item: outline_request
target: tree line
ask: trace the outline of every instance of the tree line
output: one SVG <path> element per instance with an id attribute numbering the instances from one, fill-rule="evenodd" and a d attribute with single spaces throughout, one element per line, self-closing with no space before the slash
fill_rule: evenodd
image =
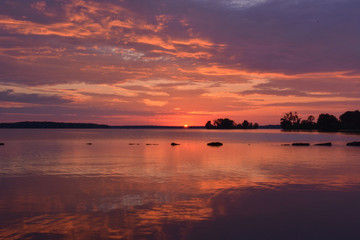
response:
<path id="1" fill-rule="evenodd" d="M 210 121 L 207 122 L 205 126 L 208 129 L 255 129 L 259 127 L 259 124 L 257 123 L 247 122 L 249 121 L 245 120 L 240 124 L 241 123 L 236 123 L 235 121 L 228 118 L 218 118 L 220 119 L 213 120 L 213 123 Z"/>
<path id="2" fill-rule="evenodd" d="M 323 131 L 328 131 L 351 130 L 360 130 L 360 114 L 359 109 L 355 111 L 348 111 L 340 115 L 339 119 L 332 115 L 327 113 L 325 114 L 323 113 L 319 115 L 317 120 L 315 123 L 315 117 L 311 115 L 306 119 L 302 120 L 297 114 L 297 112 L 290 112 L 285 114 L 280 120 L 280 124 L 282 129 L 287 130 L 298 130 L 302 129 L 311 130 L 311 129 Z"/>

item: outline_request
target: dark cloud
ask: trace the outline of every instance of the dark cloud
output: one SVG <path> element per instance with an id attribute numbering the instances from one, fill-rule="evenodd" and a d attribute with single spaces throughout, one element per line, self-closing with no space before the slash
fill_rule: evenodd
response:
<path id="1" fill-rule="evenodd" d="M 260 4 L 249 9 L 220 9 L 201 11 L 191 18 L 197 31 L 203 32 L 217 41 L 222 41 L 228 44 L 228 53 L 233 55 L 235 60 L 239 62 L 246 68 L 256 71 L 289 73 L 289 74 L 359 69 L 360 51 L 356 43 L 360 41 L 360 2 L 352 0 L 338 1 L 330 1 L 306 0 L 298 1 L 270 0 L 263 4 Z"/>
<path id="2" fill-rule="evenodd" d="M 310 96 L 310 95 L 304 92 L 293 90 L 272 89 L 271 89 L 270 88 L 266 89 L 252 90 L 243 91 L 238 94 L 243 95 L 248 95 L 255 94 L 266 95 L 285 96 Z"/>
<path id="3" fill-rule="evenodd" d="M 44 114 L 56 116 L 67 115 L 74 115 L 84 117 L 88 117 L 94 114 L 94 109 L 89 108 L 73 107 L 59 107 L 55 108 L 47 106 L 40 106 L 38 107 L 30 107 L 8 108 L 1 108 L 2 114 L 10 114 L 8 113 L 15 114 L 13 113 L 20 114 L 37 114 L 39 115 Z M 140 116 L 152 116 L 157 114 L 149 111 L 132 111 L 120 110 L 116 111 L 109 109 L 97 109 L 99 116 L 103 115 L 112 116 L 116 115 L 135 116 L 135 115 Z"/>
<path id="4" fill-rule="evenodd" d="M 327 108 L 330 106 L 336 108 L 340 107 L 341 108 L 347 107 L 349 109 L 354 109 L 354 110 L 359 107 L 359 101 L 352 101 L 348 100 L 344 101 L 341 100 L 337 101 L 317 101 L 297 102 L 285 102 L 277 103 L 265 104 L 268 106 L 293 106 L 291 107 L 298 106 L 303 106 L 314 107 Z"/>
<path id="5" fill-rule="evenodd" d="M 245 95 L 252 94 L 256 94 L 273 95 L 280 96 L 317 97 L 321 98 L 332 97 L 353 97 L 358 98 L 360 90 L 360 78 L 349 78 L 340 75 L 336 77 L 331 76 L 327 77 L 316 77 L 312 76 L 306 77 L 299 77 L 292 79 L 274 79 L 268 82 L 255 85 L 252 90 L 243 91 L 239 93 Z"/>
<path id="6" fill-rule="evenodd" d="M 61 1 L 41 0 L 43 1 L 35 0 L 18 0 L 14 1 L 2 1 L 0 10 L 0 14 L 10 16 L 15 19 L 23 20 L 27 20 L 39 23 L 49 23 L 58 22 L 63 20 L 64 10 L 63 5 Z"/>
<path id="7" fill-rule="evenodd" d="M 21 93 L 16 93 L 12 90 L 7 90 L 3 91 L 0 91 L 0 101 L 12 102 L 23 103 L 31 103 L 35 104 L 52 105 L 70 103 L 73 102 L 67 99 L 64 99 L 58 96 L 50 95 L 31 94 Z"/>

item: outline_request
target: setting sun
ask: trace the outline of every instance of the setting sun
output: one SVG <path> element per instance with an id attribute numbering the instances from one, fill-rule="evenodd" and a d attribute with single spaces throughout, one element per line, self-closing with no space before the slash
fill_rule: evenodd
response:
<path id="1" fill-rule="evenodd" d="M 186 124 L 185 123 L 184 128 L 188 128 L 188 125 Z"/>

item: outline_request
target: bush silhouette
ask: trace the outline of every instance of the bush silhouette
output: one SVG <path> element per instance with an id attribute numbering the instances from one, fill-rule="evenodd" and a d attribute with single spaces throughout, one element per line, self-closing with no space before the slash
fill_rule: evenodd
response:
<path id="1" fill-rule="evenodd" d="M 354 129 L 352 130 L 360 129 L 360 113 L 357 109 L 357 111 L 348 111 L 343 114 L 339 117 L 341 121 L 341 128 L 344 129 Z"/>

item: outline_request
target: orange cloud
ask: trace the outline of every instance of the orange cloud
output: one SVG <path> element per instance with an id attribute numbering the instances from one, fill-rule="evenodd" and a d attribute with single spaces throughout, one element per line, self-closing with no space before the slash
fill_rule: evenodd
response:
<path id="1" fill-rule="evenodd" d="M 217 47 L 225 47 L 225 44 L 215 44 L 207 40 L 202 39 L 198 38 L 192 38 L 188 39 L 184 39 L 182 40 L 176 39 L 178 40 L 172 40 L 172 43 L 175 44 L 191 46 L 195 46 L 204 48 Z"/>
<path id="2" fill-rule="evenodd" d="M 213 55 L 209 53 L 205 52 L 192 52 L 174 51 L 175 52 L 167 51 L 157 50 L 153 50 L 153 52 L 158 53 L 167 54 L 180 58 L 190 58 L 199 59 L 203 58 L 204 59 L 208 59 L 212 57 Z"/>
<path id="3" fill-rule="evenodd" d="M 147 44 L 161 47 L 165 49 L 174 50 L 175 48 L 173 45 L 166 42 L 159 37 L 155 36 L 144 36 L 136 37 L 135 35 L 133 39 L 132 39 L 134 42 L 143 43 Z"/>
<path id="4" fill-rule="evenodd" d="M 97 33 L 101 32 L 99 25 L 89 25 L 86 27 L 77 26 L 72 23 L 55 23 L 46 25 L 23 20 L 17 20 L 4 16 L 0 16 L 0 24 L 2 24 L 4 29 L 17 32 L 22 34 L 47 35 L 56 35 L 66 37 L 85 37 L 93 34 L 97 32 Z"/>
<path id="5" fill-rule="evenodd" d="M 145 99 L 143 100 L 144 104 L 146 104 L 148 106 L 162 107 L 168 103 L 167 101 L 154 101 L 149 99 Z"/>

